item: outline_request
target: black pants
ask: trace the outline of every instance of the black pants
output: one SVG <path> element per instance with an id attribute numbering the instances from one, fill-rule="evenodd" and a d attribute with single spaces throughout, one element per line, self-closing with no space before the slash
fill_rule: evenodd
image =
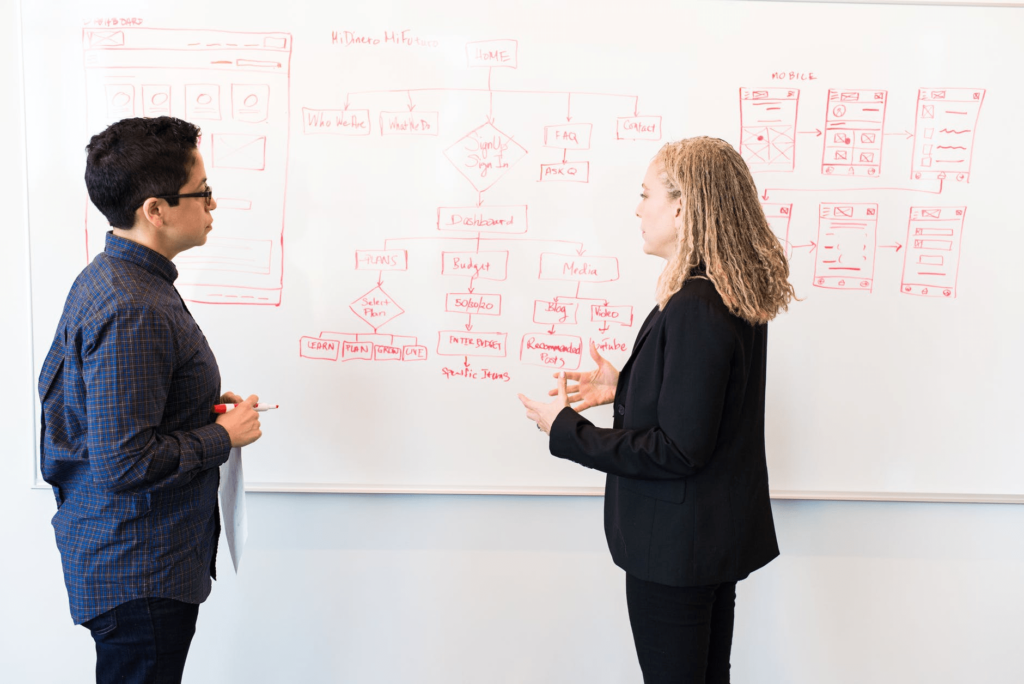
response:
<path id="1" fill-rule="evenodd" d="M 97 650 L 96 684 L 179 684 L 196 624 L 199 606 L 166 598 L 143 598 L 126 602 L 84 623 L 92 634 Z"/>
<path id="2" fill-rule="evenodd" d="M 735 582 L 693 587 L 672 587 L 642 580 L 627 574 L 626 581 L 627 606 L 635 644 L 645 684 L 728 684 L 735 604 Z"/>

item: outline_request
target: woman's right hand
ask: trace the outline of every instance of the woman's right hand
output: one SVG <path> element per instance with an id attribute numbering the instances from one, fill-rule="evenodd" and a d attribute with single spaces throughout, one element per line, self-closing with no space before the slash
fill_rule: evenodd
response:
<path id="1" fill-rule="evenodd" d="M 591 356 L 597 364 L 597 368 L 592 371 L 584 373 L 578 372 L 566 372 L 565 377 L 569 380 L 579 383 L 567 386 L 567 394 L 570 404 L 575 411 L 580 412 L 592 407 L 612 403 L 614 399 L 619 376 L 619 371 L 598 353 L 595 343 L 591 339 L 590 346 L 590 352 Z M 548 396 L 557 396 L 558 388 L 548 391 Z M 555 372 L 554 377 L 559 378 L 560 374 Z"/>

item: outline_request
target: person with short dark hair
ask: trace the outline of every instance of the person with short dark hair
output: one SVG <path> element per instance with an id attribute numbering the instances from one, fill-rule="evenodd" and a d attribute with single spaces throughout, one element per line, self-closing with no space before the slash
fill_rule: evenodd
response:
<path id="1" fill-rule="evenodd" d="M 52 521 L 61 557 L 73 621 L 90 629 L 97 651 L 96 682 L 179 682 L 196 625 L 199 605 L 210 594 L 220 527 L 217 500 L 220 465 L 226 461 L 231 447 L 248 445 L 261 437 L 255 394 L 244 400 L 233 392 L 221 393 L 218 364 L 203 334 L 173 284 L 178 274 L 172 258 L 206 241 L 217 205 L 208 184 L 196 126 L 173 117 L 125 119 L 94 136 L 87 147 L 86 183 L 90 198 L 111 224 L 104 250 L 79 275 L 70 290 L 38 382 L 42 413 L 40 468 L 44 479 L 52 485 L 58 508 Z M 237 403 L 237 408 L 217 417 L 211 411 L 215 403 Z"/>

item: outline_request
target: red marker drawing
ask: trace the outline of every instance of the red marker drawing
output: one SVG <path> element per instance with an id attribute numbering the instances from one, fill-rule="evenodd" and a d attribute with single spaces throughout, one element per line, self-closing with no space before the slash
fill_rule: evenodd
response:
<path id="1" fill-rule="evenodd" d="M 236 407 L 236 404 L 218 404 L 213 406 L 212 412 L 219 414 L 222 414 Z M 278 404 L 259 403 L 253 407 L 257 412 L 261 412 L 279 408 Z"/>

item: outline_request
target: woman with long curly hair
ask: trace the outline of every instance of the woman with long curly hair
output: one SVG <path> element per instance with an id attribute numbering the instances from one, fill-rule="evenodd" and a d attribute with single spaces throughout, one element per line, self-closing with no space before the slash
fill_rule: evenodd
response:
<path id="1" fill-rule="evenodd" d="M 784 250 L 763 213 L 751 173 L 738 153 L 723 140 L 701 137 L 665 144 L 648 169 L 637 209 L 645 252 L 667 260 L 659 279 L 655 306 L 641 328 L 630 357 L 620 373 L 599 354 L 592 341 L 590 352 L 598 368 L 587 373 L 559 373 L 551 404 L 520 397 L 530 419 L 548 434 L 551 454 L 607 473 L 604 526 L 613 561 L 626 571 L 626 604 L 645 684 L 728 682 L 736 583 L 779 555 L 770 504 L 764 438 L 767 324 L 795 298 Z M 591 406 L 614 403 L 613 428 L 598 428 L 578 413 Z"/>

